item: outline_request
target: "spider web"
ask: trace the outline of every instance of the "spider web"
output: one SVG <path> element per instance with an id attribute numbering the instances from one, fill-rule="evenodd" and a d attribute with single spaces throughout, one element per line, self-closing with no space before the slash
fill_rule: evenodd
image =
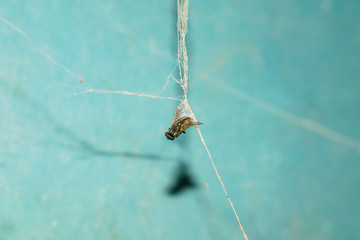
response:
<path id="1" fill-rule="evenodd" d="M 188 59 L 185 41 L 185 37 L 187 32 L 188 8 L 188 0 L 183 1 L 179 0 L 178 3 L 178 67 L 180 79 L 176 79 L 171 73 L 168 77 L 166 83 L 160 91 L 153 94 L 149 94 L 126 91 L 113 91 L 101 89 L 96 89 L 90 88 L 84 91 L 72 94 L 71 96 L 88 93 L 115 94 L 131 95 L 140 97 L 144 97 L 158 99 L 166 99 L 180 102 L 178 108 L 184 116 L 189 116 L 196 120 L 196 117 L 191 108 L 187 98 L 187 86 L 189 78 Z M 231 88 L 225 85 L 218 85 L 227 92 L 246 102 L 271 114 L 309 130 L 331 140 L 345 145 L 355 149 L 360 150 L 360 144 L 357 140 L 324 127 L 317 123 L 289 113 L 258 100 L 240 91 L 231 89 Z M 82 77 L 74 72 L 66 66 L 56 60 L 44 50 L 36 46 L 35 42 L 30 36 L 7 20 L 0 16 L 0 20 L 9 26 L 33 44 L 44 57 L 80 81 L 83 81 Z M 248 239 L 242 227 L 238 216 L 214 163 L 209 150 L 199 128 L 197 127 L 198 134 L 207 152 L 228 200 L 237 218 L 239 225 L 243 232 L 245 239 Z M 184 92 L 183 96 L 177 97 L 165 97 L 160 95 L 167 87 L 171 79 L 174 80 L 180 84 Z"/>
<path id="2" fill-rule="evenodd" d="M 180 101 L 180 102 L 175 112 L 178 116 L 188 116 L 192 118 L 197 122 L 196 118 L 187 100 L 189 74 L 188 65 L 188 57 L 185 39 L 188 28 L 187 24 L 188 20 L 188 16 L 189 0 L 178 0 L 177 3 L 178 20 L 177 25 L 178 35 L 178 61 L 179 79 L 177 79 L 173 76 L 174 68 L 168 77 L 166 82 L 162 89 L 158 92 L 153 94 L 138 93 L 127 91 L 116 91 L 90 88 L 84 91 L 74 93 L 68 96 L 74 96 L 82 94 L 91 93 L 114 94 L 130 95 L 142 97 Z M 0 20 L 16 31 L 30 42 L 34 47 L 40 53 L 48 60 L 65 71 L 73 77 L 77 78 L 81 83 L 84 81 L 82 77 L 63 64 L 57 61 L 43 49 L 36 46 L 35 42 L 29 35 L 7 20 L 0 16 Z M 235 215 L 242 232 L 245 239 L 248 239 L 241 224 L 237 213 L 222 181 L 202 134 L 198 126 L 196 126 L 200 138 L 205 148 L 210 159 L 219 181 Z M 183 90 L 183 97 L 167 97 L 159 96 L 168 86 L 170 79 L 174 80 L 180 85 Z"/>

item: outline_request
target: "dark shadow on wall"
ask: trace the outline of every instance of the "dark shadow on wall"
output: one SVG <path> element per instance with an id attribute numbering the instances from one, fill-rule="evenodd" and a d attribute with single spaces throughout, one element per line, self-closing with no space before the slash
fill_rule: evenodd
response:
<path id="1" fill-rule="evenodd" d="M 135 159 L 139 159 L 155 161 L 159 160 L 163 160 L 168 159 L 157 154 L 147 153 L 136 153 L 124 151 L 123 152 L 117 151 L 113 151 L 103 150 L 95 147 L 94 145 L 80 137 L 65 127 L 49 113 L 49 111 L 43 106 L 29 97 L 23 89 L 19 85 L 14 85 L 14 87 L 11 87 L 4 82 L 0 80 L 2 87 L 7 89 L 7 92 L 9 92 L 17 99 L 32 110 L 32 112 L 37 119 L 43 119 L 48 126 L 53 126 L 54 132 L 57 133 L 57 136 L 61 136 L 66 138 L 76 146 L 80 146 L 77 150 L 81 149 L 81 150 L 93 155 L 101 156 L 106 157 L 121 157 Z M 2 163 L 0 163 L 1 168 Z"/>
<path id="2" fill-rule="evenodd" d="M 171 185 L 166 191 L 169 196 L 176 196 L 184 192 L 184 191 L 197 188 L 197 185 L 195 181 L 186 164 L 180 160 L 181 161 L 177 168 L 176 172 L 174 175 L 174 181 Z"/>
<path id="3" fill-rule="evenodd" d="M 145 153 L 135 153 L 123 151 L 124 152 L 116 151 L 112 151 L 104 150 L 97 148 L 92 144 L 86 141 L 82 140 L 81 140 L 77 142 L 80 146 L 80 150 L 81 149 L 93 155 L 107 157 L 120 157 L 136 159 L 151 160 L 157 161 L 158 160 L 165 160 L 165 158 L 157 154 Z"/>

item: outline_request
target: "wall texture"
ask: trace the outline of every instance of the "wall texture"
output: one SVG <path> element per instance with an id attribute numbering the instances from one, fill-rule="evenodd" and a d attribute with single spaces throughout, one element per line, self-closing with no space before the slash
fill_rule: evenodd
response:
<path id="1" fill-rule="evenodd" d="M 176 62 L 176 2 L 161 0 L 150 1 L 14 0 L 0 3 L 0 144 L 0 240 L 49 239 L 174 239 L 241 239 L 242 235 L 195 129 L 191 129 L 174 142 L 168 141 L 163 134 L 170 125 L 176 106 L 174 101 L 110 94 L 87 94 L 67 96 L 90 88 L 150 93 L 161 90 Z M 301 0 L 217 1 L 191 0 L 188 41 L 190 68 L 189 101 L 198 120 L 204 123 L 201 127 L 205 139 L 242 222 L 249 239 L 359 239 L 360 215 L 360 106 L 360 1 L 305 1 Z M 172 81 L 162 96 L 180 96 L 179 87 Z M 83 82 L 47 58 L 46 54 L 81 77 Z M 6 20 L 18 27 L 18 31 L 9 25 Z"/>

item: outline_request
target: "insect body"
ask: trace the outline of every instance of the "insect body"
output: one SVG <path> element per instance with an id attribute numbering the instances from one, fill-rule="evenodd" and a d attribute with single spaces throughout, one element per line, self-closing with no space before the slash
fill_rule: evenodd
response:
<path id="1" fill-rule="evenodd" d="M 203 123 L 198 122 L 194 122 L 194 121 L 192 118 L 188 117 L 184 117 L 174 120 L 174 121 L 172 125 L 165 134 L 165 135 L 169 140 L 173 140 L 179 136 L 182 133 L 186 134 L 185 130 L 190 127 L 193 126 L 201 125 Z"/>

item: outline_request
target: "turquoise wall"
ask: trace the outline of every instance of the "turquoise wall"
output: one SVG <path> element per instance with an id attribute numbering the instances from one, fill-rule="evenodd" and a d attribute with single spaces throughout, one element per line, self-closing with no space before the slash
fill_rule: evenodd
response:
<path id="1" fill-rule="evenodd" d="M 190 129 L 173 142 L 166 139 L 164 133 L 170 125 L 177 105 L 175 101 L 122 95 L 89 93 L 73 96 L 68 95 L 90 89 L 124 90 L 151 94 L 160 90 L 176 63 L 176 1 L 160 1 L 6 0 L 0 3 L 0 91 L 0 240 L 49 239 L 160 239 L 242 239 L 242 234 L 195 129 Z M 306 1 L 302 0 L 216 1 L 190 0 L 188 44 L 190 70 L 189 101 L 198 120 L 204 123 L 201 130 L 249 239 L 360 239 L 360 173 L 360 2 L 333 0 Z M 181 95 L 179 87 L 173 81 L 161 95 L 175 97 Z M 46 58 L 46 53 L 59 64 Z M 72 73 L 67 72 L 60 64 L 66 66 Z M 82 84 L 74 74 L 82 77 Z"/>

